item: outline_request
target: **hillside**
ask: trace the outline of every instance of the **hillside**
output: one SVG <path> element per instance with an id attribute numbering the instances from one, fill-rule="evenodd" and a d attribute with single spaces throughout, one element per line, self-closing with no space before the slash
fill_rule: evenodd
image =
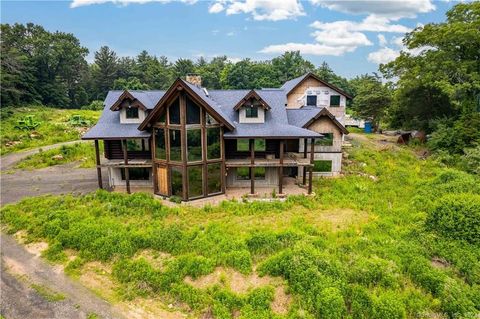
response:
<path id="1" fill-rule="evenodd" d="M 217 206 L 196 207 L 166 205 L 146 194 L 126 195 L 101 191 L 83 196 L 49 196 L 27 199 L 17 204 L 4 207 L 1 212 L 2 222 L 7 231 L 26 243 L 47 242 L 49 247 L 42 256 L 65 267 L 65 271 L 80 282 L 119 307 L 129 316 L 181 318 L 185 316 L 211 318 L 454 318 L 478 316 L 480 308 L 480 263 L 479 234 L 480 180 L 472 175 L 444 167 L 432 160 L 419 159 L 411 149 L 397 146 L 374 136 L 354 134 L 353 147 L 348 150 L 344 178 L 322 179 L 315 184 L 315 197 L 290 197 L 284 202 L 259 202 L 229 201 Z M 450 212 L 454 219 L 449 220 L 444 211 Z"/>

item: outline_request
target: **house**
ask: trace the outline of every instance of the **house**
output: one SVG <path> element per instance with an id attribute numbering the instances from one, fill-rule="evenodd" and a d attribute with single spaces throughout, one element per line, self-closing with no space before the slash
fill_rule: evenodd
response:
<path id="1" fill-rule="evenodd" d="M 312 180 L 315 175 L 335 175 L 341 171 L 343 136 L 348 133 L 343 124 L 346 102 L 351 97 L 338 88 L 320 79 L 313 74 L 309 73 L 288 81 L 280 88 L 271 88 L 255 90 L 208 90 L 201 87 L 200 76 L 191 75 L 175 81 L 167 91 L 110 91 L 105 99 L 103 112 L 97 124 L 86 133 L 82 139 L 95 141 L 96 156 L 99 187 L 102 188 L 102 167 L 107 169 L 110 188 L 125 188 L 129 193 L 132 187 L 144 188 L 162 196 L 176 196 L 188 200 L 225 193 L 226 189 L 232 187 L 249 187 L 251 193 L 255 194 L 255 187 L 268 187 L 277 188 L 278 193 L 283 193 L 284 177 L 295 178 L 312 192 Z M 100 160 L 99 139 L 104 143 L 104 159 Z"/>

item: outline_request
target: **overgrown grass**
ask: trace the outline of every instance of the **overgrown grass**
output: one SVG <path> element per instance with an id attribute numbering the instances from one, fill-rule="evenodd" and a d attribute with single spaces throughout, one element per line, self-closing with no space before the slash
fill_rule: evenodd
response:
<path id="1" fill-rule="evenodd" d="M 79 162 L 79 167 L 86 168 L 95 167 L 95 150 L 91 143 L 76 143 L 72 145 L 64 145 L 58 148 L 45 151 L 40 151 L 37 153 L 29 156 L 19 162 L 15 166 L 15 168 L 24 169 L 35 169 L 74 162 Z"/>
<path id="2" fill-rule="evenodd" d="M 169 208 L 147 194 L 126 195 L 101 191 L 83 196 L 48 196 L 27 199 L 15 205 L 6 206 L 2 211 L 2 220 L 10 233 L 26 229 L 30 240 L 47 240 L 50 245 L 44 256 L 53 260 L 66 261 L 64 249 L 74 249 L 79 255 L 66 267 L 69 272 L 80 272 L 84 262 L 95 260 L 113 263 L 112 277 L 120 285 L 123 298 L 163 294 L 187 304 L 195 314 L 210 312 L 215 318 L 232 318 L 234 312 L 242 318 L 280 318 L 269 308 L 273 297 L 272 287 L 268 286 L 251 290 L 245 294 L 237 294 L 219 285 L 203 289 L 192 286 L 183 280 L 187 276 L 195 278 L 211 273 L 219 266 L 229 267 L 247 275 L 255 270 L 260 274 L 283 277 L 294 300 L 285 318 L 417 318 L 445 316 L 451 318 L 474 318 L 480 311 L 480 247 L 457 236 L 445 236 L 444 229 L 438 233 L 426 226 L 425 220 L 450 193 L 461 194 L 462 199 L 480 195 L 480 179 L 462 172 L 443 168 L 434 161 L 417 159 L 410 150 L 396 147 L 372 147 L 369 141 L 362 147 L 354 145 L 349 158 L 354 162 L 347 167 L 345 178 L 319 180 L 315 186 L 316 198 L 290 197 L 284 202 L 262 202 L 242 203 L 227 200 L 218 206 Z M 131 258 L 144 248 L 169 254 L 173 257 L 160 269 L 145 259 Z"/>
<path id="3" fill-rule="evenodd" d="M 41 106 L 33 106 L 29 107 L 10 107 L 1 109 L 0 142 L 1 148 L 0 153 L 1 155 L 41 146 L 49 145 L 62 142 L 76 140 L 78 140 L 88 127 L 74 126 L 70 121 L 73 115 L 79 115 L 85 120 L 89 121 L 91 126 L 96 123 L 100 115 L 101 111 L 71 110 L 51 108 Z M 22 130 L 15 128 L 19 120 L 23 120 L 27 115 L 33 115 L 35 120 L 41 124 L 33 130 L 29 131 Z"/>
<path id="4" fill-rule="evenodd" d="M 52 302 L 61 301 L 65 299 L 65 297 L 63 294 L 57 293 L 45 286 L 37 284 L 32 284 L 31 287 L 41 296 L 46 300 Z"/>

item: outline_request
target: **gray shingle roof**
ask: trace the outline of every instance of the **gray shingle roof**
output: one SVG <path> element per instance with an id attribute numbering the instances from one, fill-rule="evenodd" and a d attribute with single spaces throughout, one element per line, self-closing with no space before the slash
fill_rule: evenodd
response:
<path id="1" fill-rule="evenodd" d="M 304 127 L 305 123 L 306 124 L 319 113 L 321 112 L 322 108 L 304 106 L 304 107 L 297 109 L 287 109 L 287 115 L 289 123 L 296 126 L 300 127 Z"/>
<path id="2" fill-rule="evenodd" d="M 303 75 L 285 82 L 281 87 L 285 92 L 285 95 L 289 92 L 297 85 L 307 77 L 311 73 L 307 73 Z"/>

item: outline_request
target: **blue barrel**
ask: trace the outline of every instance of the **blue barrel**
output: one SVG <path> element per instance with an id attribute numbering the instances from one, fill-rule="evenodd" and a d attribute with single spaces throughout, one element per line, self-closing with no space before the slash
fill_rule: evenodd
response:
<path id="1" fill-rule="evenodd" d="M 364 132 L 367 133 L 372 133 L 372 123 L 370 122 L 365 122 Z"/>

